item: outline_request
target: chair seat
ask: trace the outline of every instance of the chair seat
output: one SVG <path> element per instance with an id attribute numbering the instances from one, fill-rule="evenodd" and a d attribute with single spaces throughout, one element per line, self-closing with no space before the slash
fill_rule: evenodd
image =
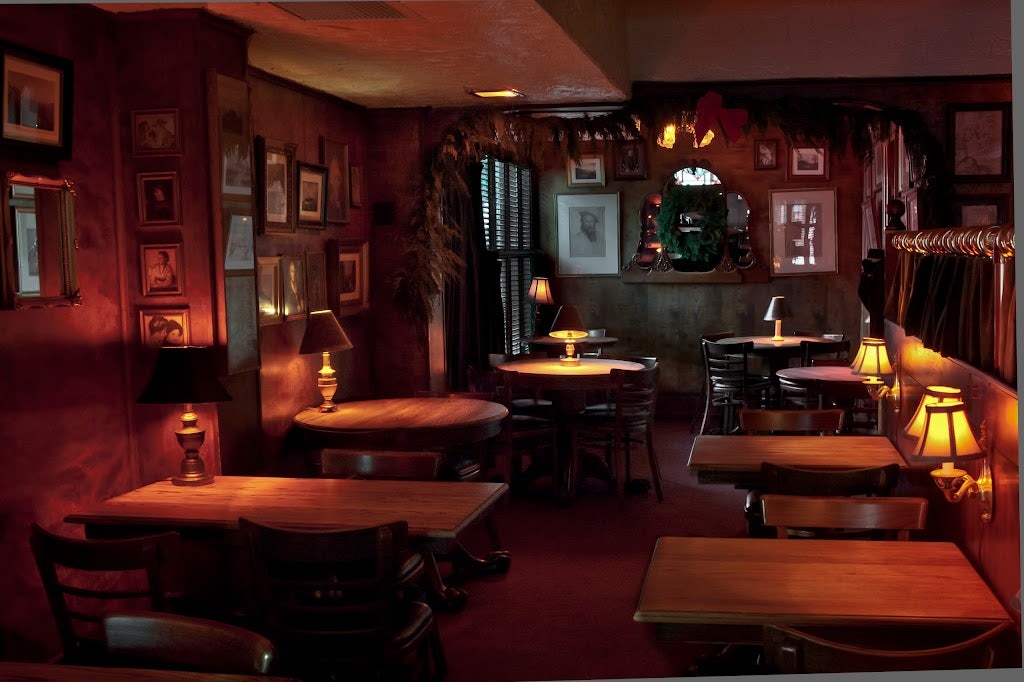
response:
<path id="1" fill-rule="evenodd" d="M 408 602 L 402 627 L 395 631 L 391 640 L 391 645 L 398 653 L 410 649 L 426 635 L 433 624 L 433 613 L 428 605 L 419 601 Z"/>

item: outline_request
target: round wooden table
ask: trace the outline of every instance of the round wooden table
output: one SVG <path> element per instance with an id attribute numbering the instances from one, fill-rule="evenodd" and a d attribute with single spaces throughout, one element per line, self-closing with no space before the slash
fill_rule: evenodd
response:
<path id="1" fill-rule="evenodd" d="M 752 355 L 763 357 L 769 366 L 770 371 L 773 376 L 781 369 L 787 367 L 790 359 L 801 357 L 801 341 L 826 342 L 830 340 L 824 337 L 802 336 L 783 336 L 782 341 L 775 341 L 771 335 L 763 335 L 759 336 L 743 336 L 723 338 L 717 342 L 723 344 L 753 342 Z"/>

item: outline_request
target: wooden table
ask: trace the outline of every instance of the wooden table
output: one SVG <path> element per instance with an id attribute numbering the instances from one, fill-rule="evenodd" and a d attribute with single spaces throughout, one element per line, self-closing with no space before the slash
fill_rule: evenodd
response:
<path id="1" fill-rule="evenodd" d="M 882 466 L 895 463 L 903 470 L 910 468 L 888 438 L 881 436 L 812 436 L 774 435 L 698 435 L 694 441 L 688 461 L 688 467 L 697 472 L 699 483 L 731 483 L 747 487 L 756 487 L 760 480 L 761 463 L 765 461 L 787 466 L 834 468 L 850 468 Z"/>
<path id="2" fill-rule="evenodd" d="M 752 354 L 764 358 L 768 365 L 772 376 L 779 370 L 787 366 L 790 359 L 800 357 L 801 351 L 800 345 L 802 341 L 829 342 L 827 338 L 823 337 L 801 336 L 789 336 L 783 335 L 783 341 L 775 341 L 771 335 L 765 336 L 747 336 L 729 337 L 721 339 L 717 342 L 722 344 L 753 342 Z"/>
<path id="3" fill-rule="evenodd" d="M 436 481 L 399 481 L 233 476 L 216 476 L 212 485 L 196 487 L 173 486 L 168 478 L 86 508 L 68 516 L 66 522 L 85 524 L 88 537 L 111 536 L 171 529 L 181 532 L 186 537 L 205 542 L 222 565 L 224 548 L 240 548 L 237 519 L 244 516 L 264 523 L 301 528 L 361 528 L 403 519 L 408 523 L 410 536 L 425 556 L 433 586 L 447 603 L 458 607 L 465 595 L 444 584 L 437 567 L 435 554 L 462 560 L 460 538 L 474 525 L 484 521 L 508 489 L 503 483 Z M 229 559 L 230 569 L 203 587 L 215 594 L 230 592 L 241 566 L 246 564 L 240 556 Z M 198 578 L 214 572 L 205 570 L 189 574 Z"/>
<path id="4" fill-rule="evenodd" d="M 662 537 L 657 541 L 634 616 L 635 621 L 655 623 L 660 637 L 719 643 L 760 642 L 762 625 L 921 628 L 983 628 L 1012 620 L 1009 615 L 955 544 L 938 542 L 855 540 L 789 540 L 746 538 L 696 538 Z"/>
<path id="5" fill-rule="evenodd" d="M 296 678 L 250 674 L 222 674 L 202 672 L 162 670 L 92 666 L 66 665 L 62 664 L 0 661 L 0 680 L 18 680 L 36 682 L 135 682 L 145 680 L 160 682 L 299 682 Z"/>

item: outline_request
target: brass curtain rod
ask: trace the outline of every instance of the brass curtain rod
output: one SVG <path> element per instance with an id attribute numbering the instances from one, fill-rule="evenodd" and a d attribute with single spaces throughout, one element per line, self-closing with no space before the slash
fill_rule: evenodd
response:
<path id="1" fill-rule="evenodd" d="M 1013 224 L 1003 226 L 932 229 L 899 233 L 892 236 L 891 244 L 898 250 L 924 254 L 938 254 L 992 257 L 1011 258 L 1015 257 L 1014 230 Z"/>

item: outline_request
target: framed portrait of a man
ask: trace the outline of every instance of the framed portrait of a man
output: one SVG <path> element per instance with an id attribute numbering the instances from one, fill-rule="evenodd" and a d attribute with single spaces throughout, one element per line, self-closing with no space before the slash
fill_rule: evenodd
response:
<path id="1" fill-rule="evenodd" d="M 616 275 L 619 270 L 619 194 L 562 194 L 556 196 L 556 219 L 558 239 L 557 275 L 562 276 L 589 275 Z"/>

